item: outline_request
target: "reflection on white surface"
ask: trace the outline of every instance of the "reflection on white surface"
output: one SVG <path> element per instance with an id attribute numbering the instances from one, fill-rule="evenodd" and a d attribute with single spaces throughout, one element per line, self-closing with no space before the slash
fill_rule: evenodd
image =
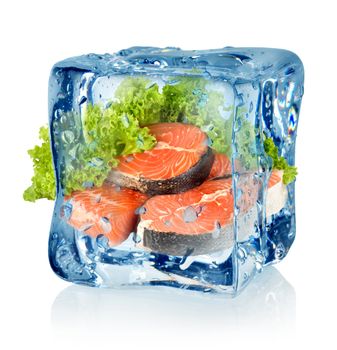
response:
<path id="1" fill-rule="evenodd" d="M 109 337 L 120 336 L 152 336 L 167 337 L 183 335 L 220 334 L 224 336 L 229 332 L 237 334 L 252 334 L 257 332 L 272 336 L 280 334 L 285 335 L 294 333 L 296 313 L 296 297 L 295 290 L 274 267 L 268 267 L 237 297 L 233 299 L 226 298 L 222 295 L 206 294 L 169 288 L 154 287 L 119 289 L 100 289 L 73 285 L 63 290 L 56 298 L 52 306 L 51 313 L 52 328 L 55 335 L 70 333 L 80 336 L 87 335 L 95 336 L 102 335 Z"/>

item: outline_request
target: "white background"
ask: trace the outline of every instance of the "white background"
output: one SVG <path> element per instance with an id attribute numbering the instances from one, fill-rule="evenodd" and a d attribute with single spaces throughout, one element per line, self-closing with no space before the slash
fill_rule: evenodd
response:
<path id="1" fill-rule="evenodd" d="M 337 138 L 336 87 L 336 12 L 331 1 L 229 1 L 122 1 L 83 0 L 79 1 L 12 1 L 0 3 L 0 152 L 1 206 L 0 349 L 38 348 L 57 349 L 106 347 L 115 349 L 126 348 L 205 348 L 225 349 L 235 344 L 235 348 L 308 348 L 314 346 L 333 348 L 336 326 L 336 235 L 336 142 Z M 203 49 L 227 46 L 259 46 L 285 48 L 296 52 L 304 62 L 306 75 L 305 90 L 298 131 L 297 160 L 299 171 L 297 182 L 297 238 L 287 258 L 275 268 L 267 270 L 237 299 L 229 300 L 172 290 L 140 290 L 108 291 L 72 286 L 56 277 L 49 268 L 47 256 L 47 242 L 53 203 L 43 200 L 35 204 L 22 202 L 22 192 L 28 185 L 32 174 L 31 163 L 25 151 L 36 142 L 38 127 L 47 122 L 47 86 L 49 71 L 54 63 L 67 57 L 92 52 L 100 53 L 113 52 L 133 45 L 176 46 L 188 49 Z"/>

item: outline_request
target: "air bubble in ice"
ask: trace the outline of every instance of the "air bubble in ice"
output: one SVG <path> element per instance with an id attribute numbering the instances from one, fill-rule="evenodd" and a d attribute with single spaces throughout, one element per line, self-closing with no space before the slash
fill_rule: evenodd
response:
<path id="1" fill-rule="evenodd" d="M 183 219 L 185 223 L 192 223 L 196 221 L 198 216 L 197 212 L 196 211 L 192 206 L 188 206 L 183 212 Z"/>
<path id="2" fill-rule="evenodd" d="M 108 218 L 107 217 L 103 217 L 100 219 L 100 223 L 101 229 L 102 229 L 104 233 L 109 233 L 112 229 L 111 223 L 110 222 Z"/>
<path id="3" fill-rule="evenodd" d="M 75 138 L 75 137 L 73 132 L 69 130 L 64 130 L 66 131 L 63 131 L 61 135 L 62 139 L 65 144 L 69 144 L 73 142 L 74 142 Z"/>
<path id="4" fill-rule="evenodd" d="M 251 102 L 249 108 L 249 112 L 250 114 L 253 110 L 253 102 Z"/>

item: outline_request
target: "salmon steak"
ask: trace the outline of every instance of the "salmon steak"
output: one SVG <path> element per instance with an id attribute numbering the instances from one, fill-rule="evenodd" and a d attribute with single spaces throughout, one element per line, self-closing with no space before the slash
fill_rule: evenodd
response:
<path id="1" fill-rule="evenodd" d="M 157 142 L 153 149 L 143 152 L 119 157 L 119 165 L 112 170 L 109 175 L 107 181 L 129 188 L 138 190 L 149 195 L 178 193 L 186 191 L 201 184 L 209 175 L 213 163 L 214 157 L 212 150 L 208 145 L 208 136 L 197 127 L 192 125 L 180 123 L 159 123 L 148 126 L 151 134 L 156 138 Z"/>
<path id="2" fill-rule="evenodd" d="M 219 153 L 215 153 L 214 158 L 214 160 L 208 179 L 212 179 L 224 177 L 231 177 L 232 175 L 231 161 L 230 160 L 227 156 L 227 155 Z"/>
<path id="3" fill-rule="evenodd" d="M 140 216 L 137 232 L 143 239 L 143 245 L 151 250 L 162 253 L 181 256 L 186 254 L 193 255 L 207 254 L 208 253 L 231 247 L 234 241 L 232 225 L 234 202 L 231 189 L 232 183 L 232 179 L 220 179 L 203 182 L 203 184 L 186 192 L 178 194 L 155 196 L 146 201 L 143 212 Z"/>
<path id="4" fill-rule="evenodd" d="M 70 214 L 65 218 L 69 225 L 93 237 L 96 237 L 101 234 L 105 235 L 108 239 L 111 246 L 117 245 L 126 240 L 135 227 L 137 220 L 136 209 L 140 207 L 144 203 L 147 198 L 144 194 L 129 189 L 121 188 L 118 186 L 114 185 L 112 186 L 107 186 L 74 192 L 68 200 L 65 205 L 71 208 Z"/>

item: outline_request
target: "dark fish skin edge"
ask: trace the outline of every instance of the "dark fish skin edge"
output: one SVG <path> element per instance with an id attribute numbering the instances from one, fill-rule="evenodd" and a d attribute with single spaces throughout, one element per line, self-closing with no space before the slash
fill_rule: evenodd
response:
<path id="1" fill-rule="evenodd" d="M 109 174 L 106 183 L 113 183 L 123 187 L 134 189 L 147 194 L 151 196 L 156 195 L 181 193 L 198 186 L 202 184 L 209 175 L 214 161 L 214 155 L 211 148 L 209 146 L 206 153 L 204 153 L 196 164 L 186 172 L 170 179 L 162 180 L 150 180 L 142 178 L 136 179 L 126 176 L 116 171 L 112 170 Z"/>
<path id="2" fill-rule="evenodd" d="M 232 247 L 234 243 L 234 235 L 232 225 L 228 224 L 222 228 L 216 233 L 190 234 L 192 235 L 182 234 L 178 234 L 174 232 L 159 232 L 144 228 L 143 242 L 144 246 L 156 252 L 169 255 L 182 256 L 187 255 L 200 255 L 218 251 Z"/>

